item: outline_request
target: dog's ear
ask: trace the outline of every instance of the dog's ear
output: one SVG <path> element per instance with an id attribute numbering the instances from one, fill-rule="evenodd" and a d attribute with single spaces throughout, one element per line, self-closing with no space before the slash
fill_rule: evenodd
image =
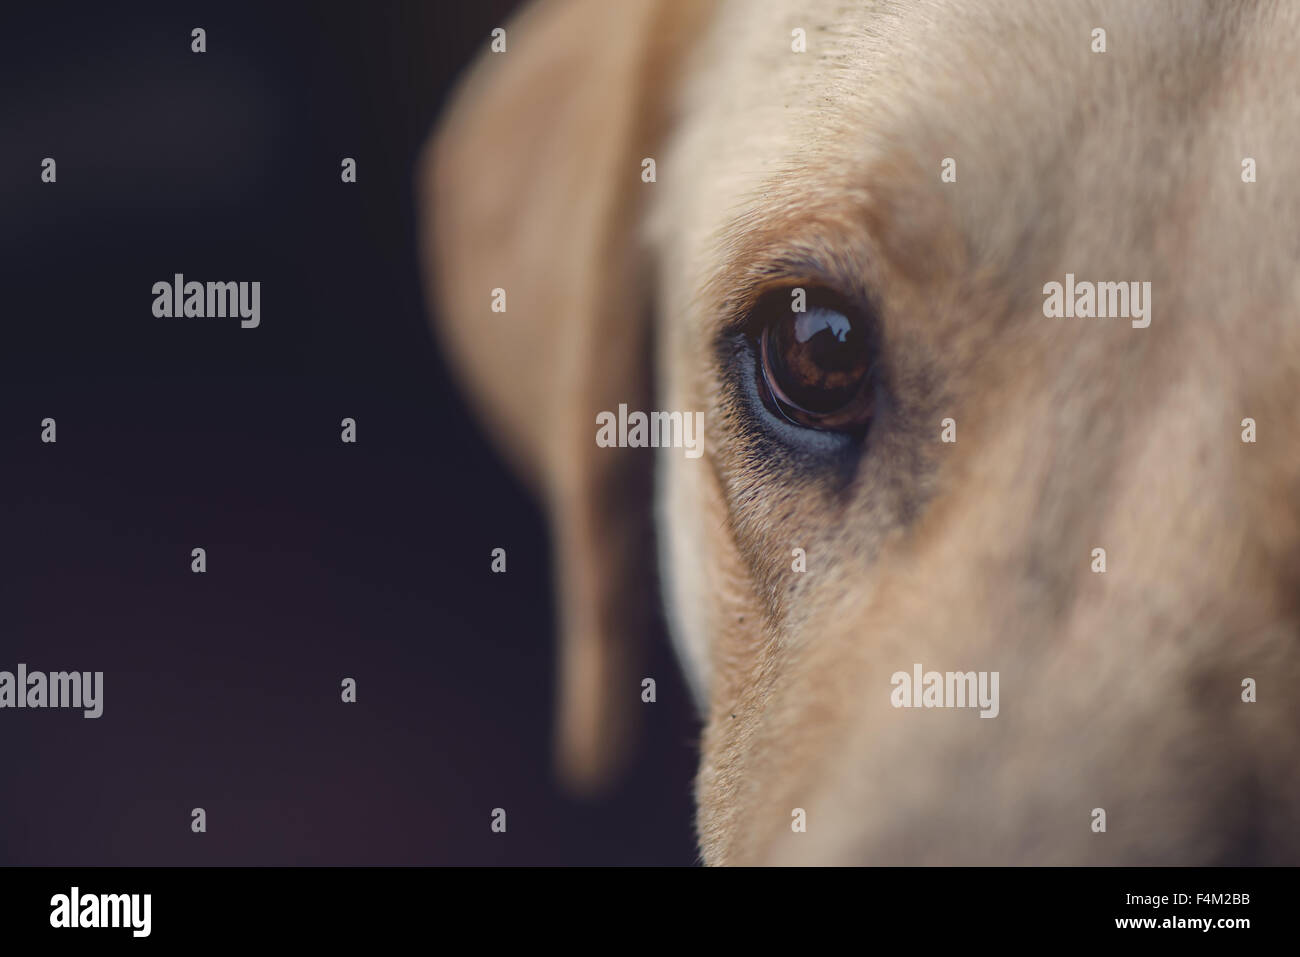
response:
<path id="1" fill-rule="evenodd" d="M 553 0 L 532 5 L 496 38 L 500 52 L 483 52 L 419 162 L 423 261 L 444 349 L 504 454 L 535 488 L 549 511 L 559 592 L 560 644 L 557 758 L 562 777 L 576 790 L 591 791 L 610 781 L 627 751 L 640 703 L 641 651 L 653 612 L 650 460 L 644 450 L 596 447 L 598 412 L 647 407 L 651 394 L 649 264 L 639 244 L 639 220 L 654 185 L 643 177 L 643 161 L 660 145 L 682 56 L 702 22 L 703 0 Z"/>

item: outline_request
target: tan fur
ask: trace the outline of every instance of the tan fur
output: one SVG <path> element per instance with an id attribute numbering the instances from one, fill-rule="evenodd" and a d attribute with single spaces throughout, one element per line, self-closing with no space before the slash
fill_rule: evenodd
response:
<path id="1" fill-rule="evenodd" d="M 594 747 L 590 722 L 637 702 L 634 669 L 581 662 L 639 624 L 624 604 L 644 584 L 626 527 L 646 503 L 619 497 L 629 474 L 649 467 L 650 451 L 595 448 L 594 411 L 618 405 L 706 411 L 706 456 L 657 452 L 659 556 L 674 636 L 706 714 L 698 788 L 700 845 L 708 863 L 1114 863 L 1295 862 L 1300 844 L 1299 700 L 1300 428 L 1293 408 L 1300 388 L 1300 126 L 1300 7 L 1285 3 L 904 2 L 705 5 L 541 4 L 510 29 L 512 62 L 485 58 L 430 155 L 426 202 L 445 336 L 508 448 L 537 474 L 557 521 L 570 671 L 564 734 L 577 741 L 591 779 L 623 739 Z M 803 282 L 858 289 L 878 300 L 894 406 L 847 483 L 772 462 L 743 423 L 715 349 L 722 322 L 768 287 Z M 939 670 L 999 670 L 1001 715 L 892 709 L 889 675 L 919 662 Z M 1041 286 L 1065 276 L 1153 282 L 1155 315 L 1148 330 L 1114 320 L 1044 319 Z M 649 399 L 649 349 L 633 317 L 653 303 L 658 374 Z M 526 58 L 570 57 L 581 88 Z M 487 312 L 490 288 L 510 290 L 507 316 Z M 658 183 L 639 182 L 640 157 L 658 157 Z M 1241 157 L 1258 160 L 1259 183 L 1240 182 Z M 1244 416 L 1260 423 L 1257 445 L 1238 440 Z M 1240 680 L 1259 681 L 1259 703 L 1240 703 Z M 1094 546 L 1108 549 L 1108 574 L 1088 570 Z M 939 421 L 956 418 L 958 443 L 939 443 Z M 790 572 L 791 548 L 807 549 L 808 573 Z M 1090 53 L 1090 31 L 1107 29 L 1108 53 Z M 792 28 L 807 30 L 808 53 L 790 53 Z M 1092 808 L 1107 809 L 1108 833 L 1090 832 Z M 957 159 L 958 182 L 940 183 L 942 158 Z M 791 809 L 807 810 L 808 833 L 791 832 Z"/>

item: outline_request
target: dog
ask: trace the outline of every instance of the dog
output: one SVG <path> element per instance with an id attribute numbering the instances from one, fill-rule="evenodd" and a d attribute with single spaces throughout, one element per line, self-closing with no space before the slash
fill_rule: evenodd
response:
<path id="1" fill-rule="evenodd" d="M 703 722 L 695 823 L 705 864 L 1144 864 L 1296 863 L 1300 839 L 1300 415 L 1300 5 L 1283 2 L 956 0 L 773 3 L 690 0 L 541 0 L 517 14 L 470 71 L 416 165 L 422 253 L 438 338 L 487 429 L 543 502 L 551 520 L 561 622 L 557 766 L 576 791 L 599 792 L 629 759 L 657 594 Z M 595 440 L 601 417 L 621 409 L 705 415 L 702 455 Z"/>

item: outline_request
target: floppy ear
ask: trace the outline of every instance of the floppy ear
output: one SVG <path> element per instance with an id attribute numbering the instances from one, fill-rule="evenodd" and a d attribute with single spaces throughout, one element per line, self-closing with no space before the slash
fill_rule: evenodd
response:
<path id="1" fill-rule="evenodd" d="M 423 255 L 443 348 L 504 454 L 541 495 L 550 517 L 559 596 L 560 646 L 557 757 L 563 779 L 578 790 L 591 791 L 610 780 L 627 752 L 640 704 L 641 653 L 652 616 L 651 462 L 645 450 L 596 447 L 597 414 L 603 410 L 647 408 L 651 394 L 649 264 L 638 242 L 640 215 L 654 185 L 642 181 L 642 159 L 656 155 L 682 54 L 707 4 L 698 0 L 552 0 L 535 4 L 506 26 L 505 52 L 482 53 L 419 163 Z"/>

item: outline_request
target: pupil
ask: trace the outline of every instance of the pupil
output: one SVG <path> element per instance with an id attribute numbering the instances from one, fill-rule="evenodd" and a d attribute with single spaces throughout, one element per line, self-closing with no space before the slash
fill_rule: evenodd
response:
<path id="1" fill-rule="evenodd" d="M 856 326 L 842 313 L 827 308 L 816 308 L 776 324 L 771 361 L 777 385 L 792 403 L 807 412 L 824 413 L 836 411 L 856 396 L 869 369 L 868 353 L 862 329 Z"/>

